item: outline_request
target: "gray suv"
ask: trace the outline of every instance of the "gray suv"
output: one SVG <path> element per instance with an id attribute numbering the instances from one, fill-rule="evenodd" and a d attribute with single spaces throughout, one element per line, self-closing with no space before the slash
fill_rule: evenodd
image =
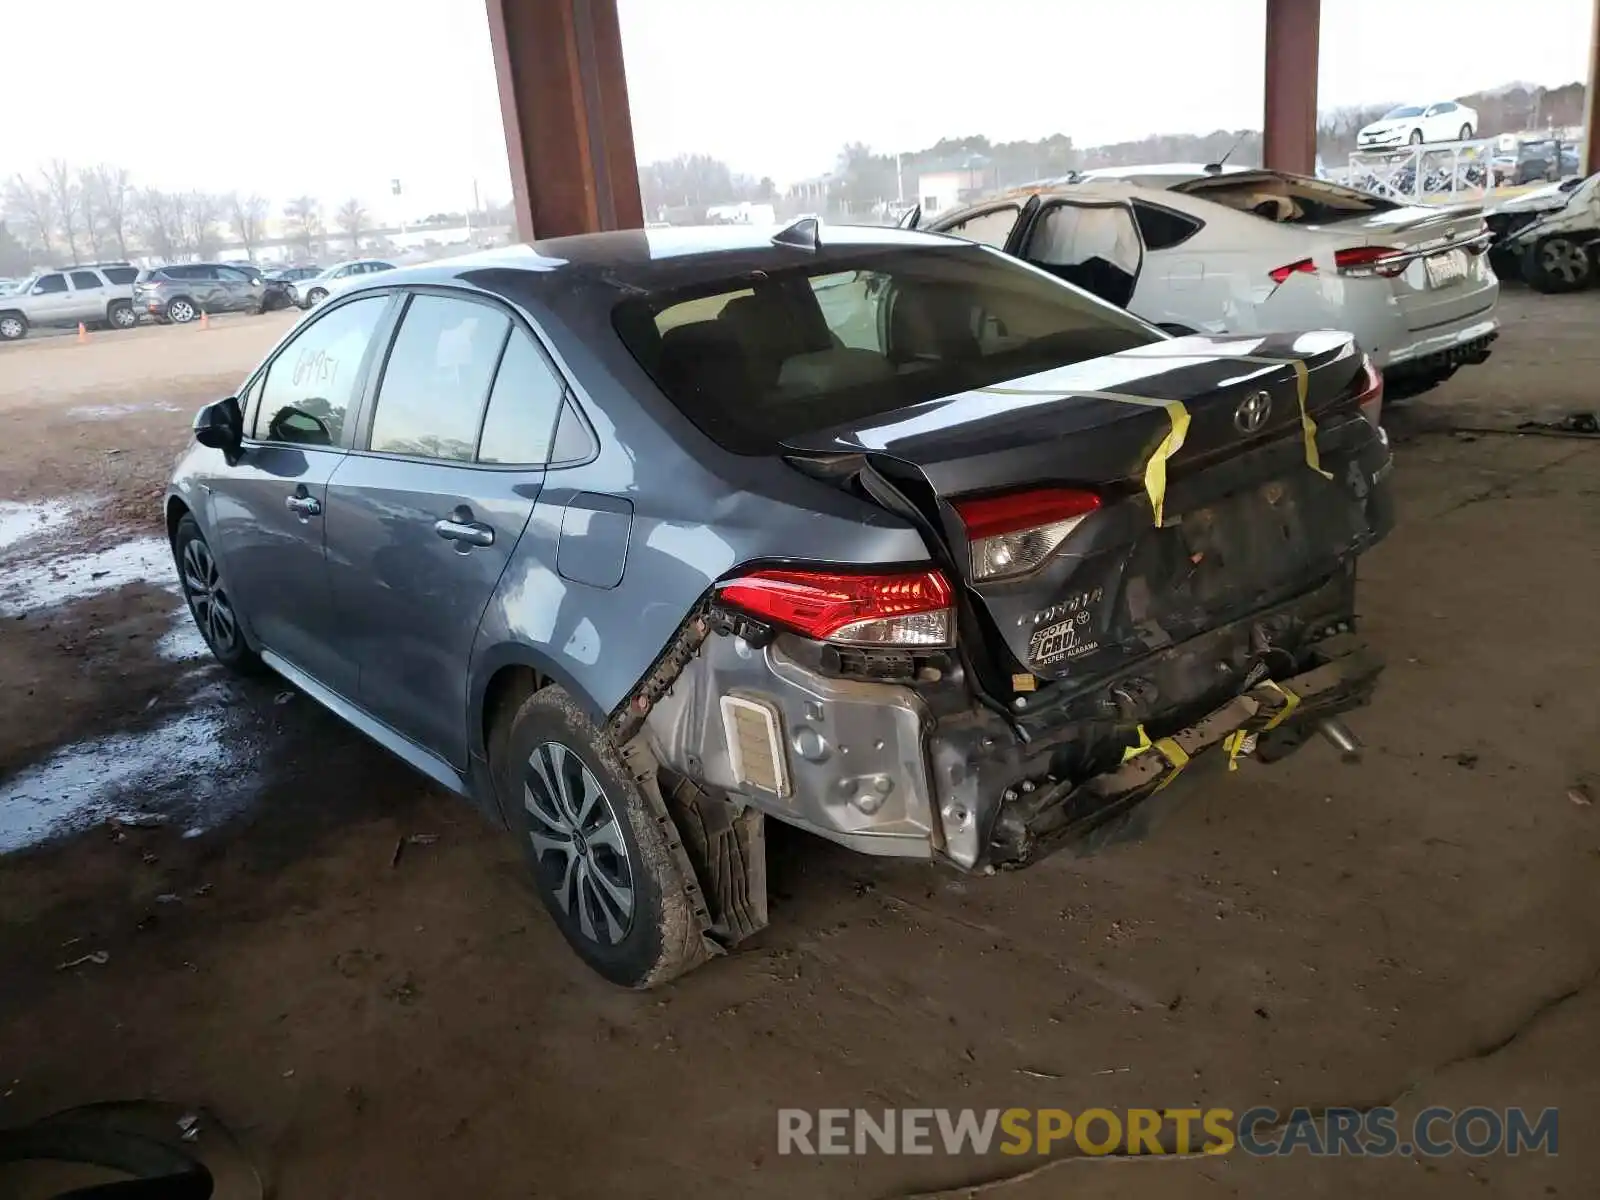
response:
<path id="1" fill-rule="evenodd" d="M 1365 703 L 1382 666 L 1354 633 L 1355 559 L 1391 528 L 1390 454 L 1381 430 L 1362 415 L 1382 381 L 1346 333 L 1173 338 L 1067 284 L 983 247 L 934 235 L 810 223 L 788 228 L 665 229 L 561 239 L 377 275 L 329 299 L 293 329 L 237 392 L 202 409 L 166 499 L 165 519 L 184 596 L 213 654 L 232 669 L 273 671 L 515 834 L 543 903 L 575 951 L 610 980 L 641 988 L 668 980 L 766 924 L 764 820 L 779 819 L 863 853 L 922 859 L 977 873 L 1136 832 L 1194 757 L 1280 758 L 1315 729 L 1349 742 L 1335 715 Z"/>
<path id="2" fill-rule="evenodd" d="M 133 303 L 139 314 L 148 314 L 160 322 L 183 324 L 198 319 L 201 315 L 225 312 L 259 312 L 264 310 L 266 289 L 259 270 L 220 263 L 170 264 L 141 272 L 133 286 Z"/>
<path id="3" fill-rule="evenodd" d="M 20 282 L 14 290 L 0 297 L 0 341 L 23 339 L 32 327 L 104 325 L 119 329 L 132 328 L 139 320 L 133 304 L 132 286 L 140 271 L 127 262 L 75 266 L 41 273 Z"/>

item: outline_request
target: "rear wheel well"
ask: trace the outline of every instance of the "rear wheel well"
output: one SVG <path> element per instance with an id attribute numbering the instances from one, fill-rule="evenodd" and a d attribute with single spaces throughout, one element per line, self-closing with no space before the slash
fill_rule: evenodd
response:
<path id="1" fill-rule="evenodd" d="M 548 685 L 551 681 L 529 666 L 514 663 L 500 667 L 491 677 L 485 689 L 482 710 L 482 743 L 492 762 L 499 743 L 509 732 L 511 720 L 527 698 Z"/>

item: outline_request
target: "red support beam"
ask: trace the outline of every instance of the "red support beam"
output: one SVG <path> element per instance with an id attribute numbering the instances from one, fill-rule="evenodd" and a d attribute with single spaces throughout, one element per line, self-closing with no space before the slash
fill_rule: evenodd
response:
<path id="1" fill-rule="evenodd" d="M 1314 172 L 1316 156 L 1317 94 L 1320 21 L 1320 0 L 1265 0 L 1266 14 L 1263 160 L 1266 167 L 1309 175 Z"/>
<path id="2" fill-rule="evenodd" d="M 612 229 L 641 228 L 644 223 L 633 141 L 616 0 L 486 0 L 512 183 L 518 235 L 525 240 Z"/>
<path id="3" fill-rule="evenodd" d="M 1588 174 L 1600 170 L 1600 0 L 1595 0 L 1591 29 L 1588 79 L 1586 97 L 1583 170 Z"/>

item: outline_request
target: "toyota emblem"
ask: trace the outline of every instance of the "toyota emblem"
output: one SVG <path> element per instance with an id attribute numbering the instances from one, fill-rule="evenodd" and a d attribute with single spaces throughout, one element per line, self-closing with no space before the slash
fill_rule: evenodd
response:
<path id="1" fill-rule="evenodd" d="M 1239 405 L 1234 414 L 1234 422 L 1237 428 L 1242 434 L 1249 435 L 1256 433 L 1266 424 L 1272 407 L 1272 398 L 1267 391 L 1257 391 L 1246 397 Z"/>

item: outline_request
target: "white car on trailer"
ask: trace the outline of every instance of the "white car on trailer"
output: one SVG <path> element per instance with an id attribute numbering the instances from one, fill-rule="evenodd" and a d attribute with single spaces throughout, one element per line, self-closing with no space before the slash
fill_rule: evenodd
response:
<path id="1" fill-rule="evenodd" d="M 1097 295 L 1172 333 L 1278 333 L 1330 328 L 1351 331 L 1385 374 L 1392 395 L 1410 394 L 1441 382 L 1462 366 L 1484 361 L 1498 332 L 1498 281 L 1484 254 L 1490 241 L 1480 206 L 1410 206 L 1331 182 L 1277 171 L 1177 165 L 1093 171 L 1072 182 L 1057 182 L 1008 192 L 922 224 L 914 211 L 903 223 L 992 245 Z"/>

